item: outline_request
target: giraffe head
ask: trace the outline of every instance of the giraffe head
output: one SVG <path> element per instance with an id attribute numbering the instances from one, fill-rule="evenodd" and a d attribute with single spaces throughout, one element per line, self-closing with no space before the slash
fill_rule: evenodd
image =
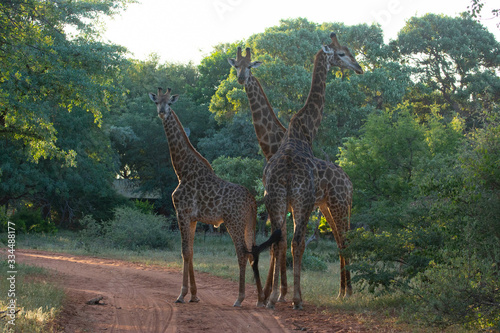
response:
<path id="1" fill-rule="evenodd" d="M 358 74 L 363 74 L 363 70 L 349 50 L 346 46 L 342 46 L 338 41 L 335 33 L 332 32 L 330 35 L 332 42 L 330 45 L 323 45 L 323 51 L 328 55 L 329 65 L 332 66 L 336 66 L 342 69 L 350 69 L 354 71 Z"/>
<path id="2" fill-rule="evenodd" d="M 171 88 L 167 88 L 167 91 L 164 95 L 162 92 L 162 88 L 160 87 L 157 94 L 149 93 L 150 99 L 156 104 L 157 108 L 158 116 L 162 119 L 164 119 L 170 115 L 171 111 L 170 106 L 178 100 L 178 94 L 174 95 L 171 95 Z"/>
<path id="3" fill-rule="evenodd" d="M 237 69 L 237 79 L 240 84 L 245 84 L 251 74 L 251 68 L 256 68 L 262 64 L 262 62 L 256 61 L 251 62 L 251 55 L 250 48 L 246 48 L 246 53 L 244 58 L 242 55 L 242 51 L 241 47 L 238 47 L 237 56 L 236 60 L 232 58 L 228 59 L 229 64 Z"/>

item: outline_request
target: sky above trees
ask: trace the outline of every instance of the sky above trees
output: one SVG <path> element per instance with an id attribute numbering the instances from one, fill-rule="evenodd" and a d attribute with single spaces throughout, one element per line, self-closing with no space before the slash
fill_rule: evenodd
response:
<path id="1" fill-rule="evenodd" d="M 430 0 L 414 1 L 392 0 L 355 0 L 347 2 L 335 2 L 327 0 L 310 0 L 305 6 L 303 2 L 288 2 L 284 7 L 282 2 L 276 2 L 257 0 L 251 2 L 239 0 L 197 0 L 183 1 L 144 0 L 139 3 L 129 5 L 127 10 L 118 17 L 104 20 L 106 31 L 103 37 L 114 43 L 127 47 L 135 59 L 145 59 L 152 52 L 158 53 L 163 61 L 185 63 L 192 61 L 197 65 L 217 44 L 232 42 L 250 37 L 253 34 L 264 32 L 266 28 L 278 25 L 280 20 L 301 17 L 317 23 L 330 22 L 342 22 L 347 25 L 380 23 L 386 41 L 397 38 L 397 34 L 409 18 L 431 13 L 453 16 L 465 11 L 470 4 L 471 0 L 437 1 Z M 484 19 L 481 23 L 500 40 L 500 29 L 496 28 L 495 20 L 487 20 L 492 15 L 486 15 L 495 1 L 488 1 L 482 9 Z"/>

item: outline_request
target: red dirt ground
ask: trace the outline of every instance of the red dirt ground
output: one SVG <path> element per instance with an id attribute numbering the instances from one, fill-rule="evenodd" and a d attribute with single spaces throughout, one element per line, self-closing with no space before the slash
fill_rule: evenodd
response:
<path id="1" fill-rule="evenodd" d="M 333 313 L 306 303 L 302 311 L 293 310 L 291 303 L 278 303 L 275 310 L 256 307 L 255 285 L 247 284 L 247 296 L 240 309 L 232 306 L 237 296 L 237 283 L 196 271 L 196 278 L 200 303 L 174 304 L 180 290 L 182 278 L 180 270 L 141 265 L 123 261 L 31 250 L 18 250 L 15 257 L 18 262 L 42 267 L 55 271 L 54 282 L 64 288 L 67 296 L 63 310 L 55 325 L 59 332 L 77 333 L 84 332 L 111 332 L 115 333 L 160 332 L 292 332 L 300 331 L 315 332 L 395 332 L 395 330 L 372 323 L 365 327 L 360 318 L 351 314 Z M 87 305 L 87 301 L 98 296 L 103 296 L 102 305 Z"/>

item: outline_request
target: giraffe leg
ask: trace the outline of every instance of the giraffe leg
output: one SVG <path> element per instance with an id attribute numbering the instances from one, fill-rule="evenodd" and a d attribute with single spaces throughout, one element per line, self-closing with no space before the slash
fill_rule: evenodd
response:
<path id="1" fill-rule="evenodd" d="M 280 271 L 281 273 L 281 284 L 280 295 L 278 299 L 278 302 L 287 302 L 286 298 L 287 290 L 287 282 L 286 261 L 287 245 L 286 241 L 287 237 L 286 232 L 286 228 L 282 228 L 284 229 L 284 235 L 282 236 L 285 241 L 284 241 L 283 245 L 283 249 L 281 253 L 280 264 L 281 262 L 281 267 Z"/>
<path id="2" fill-rule="evenodd" d="M 278 291 L 280 282 L 279 277 L 282 266 L 282 258 L 283 260 L 286 247 L 286 228 L 287 196 L 286 187 L 277 185 L 272 188 L 272 194 L 267 192 L 264 199 L 271 223 L 272 231 L 280 229 L 282 235 L 281 240 L 277 243 L 273 244 L 271 255 L 270 271 L 266 283 L 266 287 L 272 283 L 272 290 L 268 299 L 267 308 L 274 308 L 279 296 L 279 291 Z M 270 279 L 271 275 L 272 271 L 272 279 Z M 284 291 L 286 292 L 286 287 Z"/>
<path id="3" fill-rule="evenodd" d="M 331 228 L 335 238 L 339 252 L 345 247 L 344 235 L 347 230 L 348 225 L 345 220 L 345 215 L 347 214 L 338 213 L 334 216 L 331 209 L 326 205 L 320 207 L 321 212 L 322 212 Z M 345 268 L 347 264 L 346 260 L 343 256 L 339 254 L 340 270 L 340 282 L 339 293 L 337 298 L 343 298 L 352 295 L 352 288 L 350 280 L 350 272 Z"/>
<path id="4" fill-rule="evenodd" d="M 294 222 L 295 226 L 294 231 L 294 235 L 292 241 L 293 267 L 294 284 L 293 307 L 294 309 L 299 310 L 303 309 L 302 303 L 301 288 L 301 268 L 302 258 L 305 248 L 305 236 L 307 227 L 307 223 L 312 210 L 312 206 L 310 210 L 306 209 L 300 212 L 294 210 Z"/>
<path id="5" fill-rule="evenodd" d="M 344 298 L 352 296 L 352 288 L 351 281 L 350 272 L 346 267 L 349 263 L 347 259 L 341 255 L 340 254 L 341 270 L 341 286 L 338 298 Z M 346 247 L 339 247 L 339 251 Z"/>
<path id="6" fill-rule="evenodd" d="M 273 260 L 272 265 L 274 269 L 272 282 L 272 291 L 269 297 L 268 303 L 267 304 L 267 308 L 274 309 L 276 303 L 278 299 L 278 286 L 279 282 L 280 264 L 280 256 L 281 246 L 282 240 L 277 244 L 273 244 L 273 249 L 274 247 L 272 259 Z"/>
<path id="7" fill-rule="evenodd" d="M 245 297 L 245 280 L 246 260 L 246 256 L 241 259 L 239 259 L 239 269 L 240 273 L 239 280 L 239 294 L 237 299 L 233 305 L 235 307 L 240 307 Z"/>
<path id="8" fill-rule="evenodd" d="M 351 278 L 350 271 L 349 269 L 345 269 L 346 283 L 346 292 L 345 296 L 348 297 L 352 296 L 353 291 L 352 290 Z M 349 263 L 348 259 L 345 259 L 345 266 L 348 266 L 349 264 Z"/>
<path id="9" fill-rule="evenodd" d="M 180 294 L 177 299 L 175 303 L 185 303 L 184 299 L 187 294 L 189 289 L 188 284 L 189 277 L 192 266 L 193 252 L 193 243 L 191 239 L 191 223 L 178 215 L 178 221 L 179 227 L 181 234 L 182 253 L 183 261 L 183 280 Z M 190 278 L 194 281 L 194 276 Z"/>
<path id="10" fill-rule="evenodd" d="M 238 233 L 235 227 L 234 227 L 237 221 L 232 220 L 226 222 L 226 227 L 234 243 L 238 259 L 239 271 L 239 293 L 238 297 L 233 306 L 240 307 L 245 297 L 245 278 L 246 264 L 248 257 L 249 250 L 247 248 L 246 242 L 244 236 L 244 234 L 240 232 Z"/>
<path id="11" fill-rule="evenodd" d="M 264 289 L 264 299 L 266 303 L 271 293 L 272 286 L 273 282 L 274 270 L 274 246 L 271 246 L 270 253 L 270 261 L 268 273 L 266 280 L 266 283 Z"/>
<path id="12" fill-rule="evenodd" d="M 195 281 L 194 271 L 193 264 L 193 252 L 194 239 L 196 228 L 196 223 L 198 222 L 192 222 L 191 221 L 189 233 L 190 231 L 190 237 L 189 239 L 190 243 L 191 255 L 191 259 L 189 263 L 189 272 L 190 282 L 191 298 L 189 302 L 199 302 L 200 300 L 197 296 L 197 287 Z"/>
<path id="13" fill-rule="evenodd" d="M 345 259 L 341 256 L 338 258 L 340 259 L 340 263 L 341 277 L 339 294 L 337 298 L 339 298 L 340 299 L 345 297 L 346 291 L 346 278 L 345 263 Z"/>
<path id="14" fill-rule="evenodd" d="M 265 299 L 263 290 L 261 280 L 259 275 L 257 275 L 256 277 L 255 275 L 258 299 L 256 305 L 258 307 L 264 307 L 265 305 Z M 253 260 L 254 260 L 252 255 L 249 256 L 249 261 L 252 266 L 254 265 Z"/>

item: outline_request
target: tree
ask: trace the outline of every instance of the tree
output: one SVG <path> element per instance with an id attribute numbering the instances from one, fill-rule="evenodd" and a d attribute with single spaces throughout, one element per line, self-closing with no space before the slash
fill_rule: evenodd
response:
<path id="1" fill-rule="evenodd" d="M 92 22 L 101 15 L 112 15 L 124 8 L 126 1 L 122 0 L 108 1 L 51 2 L 34 0 L 4 2 L 0 3 L 0 62 L 2 87 L 0 93 L 0 136 L 10 141 L 21 141 L 33 161 L 37 161 L 42 157 L 56 157 L 65 159 L 68 164 L 74 163 L 74 150 L 63 151 L 56 145 L 57 137 L 52 118 L 58 112 L 66 112 L 79 107 L 93 114 L 96 123 L 101 124 L 102 110 L 106 110 L 114 90 L 113 78 L 122 60 L 123 48 L 98 42 L 98 31 Z M 75 28 L 77 34 L 72 36 L 64 31 L 70 27 Z"/>
<path id="2" fill-rule="evenodd" d="M 403 105 L 397 109 L 371 114 L 365 124 L 360 138 L 350 138 L 341 150 L 340 163 L 355 185 L 352 222 L 355 227 L 350 234 L 348 253 L 356 260 L 351 269 L 357 272 L 355 279 L 367 281 L 372 291 L 378 286 L 407 289 L 411 280 L 426 269 L 432 260 L 438 262 L 442 260 L 442 254 L 438 251 L 452 236 L 448 234 L 441 219 L 437 219 L 429 213 L 433 206 L 433 202 L 423 189 L 427 186 L 437 186 L 442 193 L 447 178 L 449 189 L 457 185 L 456 158 L 460 146 L 463 142 L 462 132 L 463 128 L 459 119 L 451 123 L 446 123 L 437 108 L 427 122 L 420 122 L 409 105 Z"/>
<path id="3" fill-rule="evenodd" d="M 468 127 L 474 127 L 481 126 L 486 116 L 498 111 L 498 104 L 500 93 L 500 80 L 496 72 L 500 64 L 500 45 L 495 39 L 493 35 L 484 29 L 481 25 L 466 14 L 453 18 L 441 15 L 428 14 L 422 17 L 411 18 L 400 32 L 394 44 L 401 56 L 403 61 L 412 67 L 414 75 L 417 81 L 430 89 L 432 93 L 436 92 L 441 99 L 437 103 L 450 106 L 443 110 L 444 115 L 451 116 L 453 112 L 459 114 L 466 119 Z"/>
<path id="4" fill-rule="evenodd" d="M 104 216 L 109 208 L 103 205 L 120 202 L 111 186 L 114 173 L 113 154 L 106 136 L 102 131 L 102 121 L 119 90 L 115 79 L 124 61 L 125 48 L 99 42 L 99 31 L 95 21 L 102 15 L 114 15 L 124 8 L 128 1 L 90 1 L 64 2 L 25 0 L 0 2 L 0 99 L 0 153 L 2 157 L 0 165 L 0 203 L 4 205 L 13 204 L 20 207 L 24 202 L 41 209 L 44 217 L 52 217 L 56 222 L 69 223 L 82 214 L 87 213 Z"/>
<path id="5" fill-rule="evenodd" d="M 467 7 L 471 16 L 476 19 L 480 20 L 482 19 L 483 8 L 485 4 L 483 0 L 471 0 L 471 4 Z M 490 10 L 491 16 L 492 17 L 483 18 L 485 19 L 489 19 L 494 18 L 498 19 L 500 16 L 500 9 L 498 8 L 493 8 Z M 498 22 L 497 26 L 500 30 L 500 22 Z"/>
<path id="6" fill-rule="evenodd" d="M 259 159 L 243 158 L 239 157 L 233 158 L 222 156 L 214 160 L 212 163 L 213 168 L 217 175 L 223 179 L 245 187 L 254 195 L 258 194 L 255 188 L 256 182 L 262 178 L 262 171 L 264 164 L 264 159 Z"/>
<path id="7" fill-rule="evenodd" d="M 227 65 L 227 59 L 230 55 L 235 53 L 237 46 L 234 44 L 221 44 L 216 46 L 210 55 L 202 59 L 200 64 L 197 68 L 198 76 L 196 85 L 194 85 L 190 91 L 194 101 L 199 105 L 208 105 L 211 99 L 221 82 L 225 80 L 228 74 L 230 69 Z"/>
<path id="8" fill-rule="evenodd" d="M 207 129 L 206 136 L 199 141 L 198 148 L 200 153 L 211 162 L 221 156 L 232 158 L 242 157 L 243 158 L 258 159 L 262 158 L 258 144 L 249 114 L 244 114 L 238 113 L 232 120 L 227 123 L 217 131 Z"/>

